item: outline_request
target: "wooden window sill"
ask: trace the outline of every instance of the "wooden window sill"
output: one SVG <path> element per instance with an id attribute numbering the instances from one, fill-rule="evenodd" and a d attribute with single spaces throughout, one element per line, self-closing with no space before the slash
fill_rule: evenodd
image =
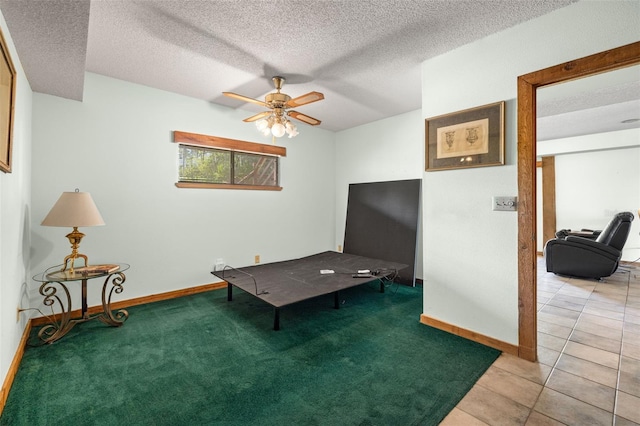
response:
<path id="1" fill-rule="evenodd" d="M 174 185 L 179 188 L 209 189 L 224 189 L 247 190 L 253 190 L 276 191 L 281 191 L 283 187 L 277 186 L 247 185 L 233 184 L 217 184 L 207 183 L 185 182 L 178 182 Z"/>

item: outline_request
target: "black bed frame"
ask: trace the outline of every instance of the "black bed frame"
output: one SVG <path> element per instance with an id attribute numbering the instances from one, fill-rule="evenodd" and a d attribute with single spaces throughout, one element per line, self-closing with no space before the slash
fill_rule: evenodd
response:
<path id="1" fill-rule="evenodd" d="M 211 271 L 212 274 L 227 282 L 227 300 L 232 302 L 234 286 L 266 302 L 274 307 L 274 330 L 280 330 L 280 308 L 305 300 L 328 294 L 334 293 L 334 307 L 339 310 L 339 291 L 374 281 L 380 280 L 380 291 L 384 293 L 384 280 L 393 279 L 398 271 L 406 267 L 404 264 L 350 254 L 328 251 L 298 259 L 239 268 L 227 266 L 221 271 Z M 334 271 L 331 273 L 321 273 L 327 270 Z"/>

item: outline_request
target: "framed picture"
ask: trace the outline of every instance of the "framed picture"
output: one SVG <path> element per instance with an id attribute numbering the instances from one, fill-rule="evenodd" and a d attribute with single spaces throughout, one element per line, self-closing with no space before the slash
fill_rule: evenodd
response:
<path id="1" fill-rule="evenodd" d="M 0 170 L 7 173 L 11 172 L 12 146 L 14 106 L 15 99 L 16 72 L 14 67 L 2 32 L 0 30 Z"/>
<path id="2" fill-rule="evenodd" d="M 425 167 L 426 171 L 446 170 L 475 167 L 504 165 L 504 115 L 505 101 L 495 103 L 431 118 L 425 119 L 425 150 L 426 156 Z"/>

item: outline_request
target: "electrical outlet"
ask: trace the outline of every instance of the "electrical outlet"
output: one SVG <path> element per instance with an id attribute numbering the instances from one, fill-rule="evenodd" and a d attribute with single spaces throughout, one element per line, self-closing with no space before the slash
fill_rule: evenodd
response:
<path id="1" fill-rule="evenodd" d="M 260 262 L 260 255 L 255 255 L 255 259 L 254 257 L 255 264 L 259 264 Z"/>

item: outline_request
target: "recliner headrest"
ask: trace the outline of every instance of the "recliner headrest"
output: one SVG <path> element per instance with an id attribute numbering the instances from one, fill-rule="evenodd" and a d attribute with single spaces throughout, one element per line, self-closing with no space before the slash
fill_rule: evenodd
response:
<path id="1" fill-rule="evenodd" d="M 607 245 L 617 249 L 618 250 L 622 250 L 629 234 L 631 223 L 634 219 L 632 212 L 622 212 L 617 214 L 616 214 L 599 236 L 596 241 Z"/>

